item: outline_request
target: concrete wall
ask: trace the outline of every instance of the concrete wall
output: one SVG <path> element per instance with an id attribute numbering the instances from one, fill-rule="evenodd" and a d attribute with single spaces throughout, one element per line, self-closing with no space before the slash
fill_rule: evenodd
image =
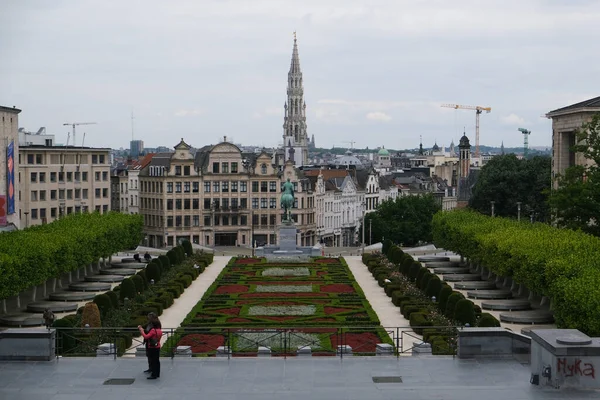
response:
<path id="1" fill-rule="evenodd" d="M 521 356 L 530 354 L 531 339 L 526 336 L 509 331 L 503 328 L 466 328 L 458 332 L 458 347 L 457 354 L 459 358 L 466 358 L 512 356 L 518 355 Z"/>

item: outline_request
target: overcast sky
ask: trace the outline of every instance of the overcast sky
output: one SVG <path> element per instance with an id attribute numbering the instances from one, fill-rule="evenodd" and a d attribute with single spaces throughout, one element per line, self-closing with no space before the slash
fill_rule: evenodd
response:
<path id="1" fill-rule="evenodd" d="M 134 135 L 148 146 L 173 146 L 182 138 L 195 147 L 217 142 L 225 134 L 237 143 L 273 146 L 281 142 L 287 76 L 296 29 L 304 81 L 308 131 L 319 147 L 348 147 L 351 140 L 357 147 L 409 148 L 418 146 L 420 134 L 426 147 L 458 142 L 464 126 L 473 144 L 475 135 L 475 111 L 440 108 L 443 103 L 490 106 L 493 112 L 481 116 L 481 145 L 523 146 L 519 127 L 531 129 L 530 146 L 551 145 L 551 123 L 541 116 L 551 110 L 599 95 L 600 44 L 600 0 L 364 0 L 204 0 L 174 1 L 3 0 L 0 13 L 0 105 L 21 108 L 20 125 L 33 132 L 43 125 L 64 144 L 70 128 L 61 125 L 66 122 L 98 122 L 77 129 L 77 145 L 86 131 L 85 146 L 129 147 L 132 108 L 134 113 Z"/>

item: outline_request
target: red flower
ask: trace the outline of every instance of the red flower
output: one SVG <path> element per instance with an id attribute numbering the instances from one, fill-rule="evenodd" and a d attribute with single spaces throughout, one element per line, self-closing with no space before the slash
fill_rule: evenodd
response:
<path id="1" fill-rule="evenodd" d="M 354 353 L 375 352 L 377 343 L 381 343 L 382 341 L 378 336 L 372 333 L 364 332 L 366 333 L 346 333 L 342 335 L 342 342 L 339 343 L 341 345 L 349 345 L 352 349 Z M 336 349 L 340 338 L 337 334 L 330 336 L 331 343 L 333 348 Z"/>
<path id="2" fill-rule="evenodd" d="M 325 314 L 329 315 L 334 314 L 350 311 L 352 311 L 352 309 L 337 307 L 324 307 L 324 310 Z"/>
<path id="3" fill-rule="evenodd" d="M 320 291 L 322 292 L 329 293 L 354 293 L 355 291 L 353 287 L 349 285 L 345 284 L 330 284 L 328 285 L 324 285 L 320 287 Z"/>
<path id="4" fill-rule="evenodd" d="M 231 315 L 239 315 L 240 309 L 239 307 L 235 307 L 231 308 L 226 308 L 214 310 L 214 312 Z"/>
<path id="5" fill-rule="evenodd" d="M 229 323 L 249 323 L 254 322 L 250 320 L 245 318 L 236 317 L 234 318 L 230 318 L 226 321 Z"/>
<path id="6" fill-rule="evenodd" d="M 223 285 L 225 286 L 220 286 L 216 289 L 214 293 L 217 294 L 224 294 L 243 293 L 248 292 L 249 288 L 245 285 Z"/>
<path id="7" fill-rule="evenodd" d="M 191 346 L 192 353 L 205 353 L 209 352 L 216 351 L 219 346 L 223 346 L 225 343 L 225 338 L 221 335 L 189 334 L 180 339 L 176 346 Z"/>
<path id="8" fill-rule="evenodd" d="M 241 258 L 243 259 L 239 259 L 234 263 L 243 265 L 246 264 L 251 264 L 260 263 L 261 261 L 260 259 L 250 258 Z"/>

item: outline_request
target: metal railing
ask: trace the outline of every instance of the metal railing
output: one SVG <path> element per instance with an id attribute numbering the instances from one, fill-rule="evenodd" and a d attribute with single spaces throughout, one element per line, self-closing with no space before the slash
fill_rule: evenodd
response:
<path id="1" fill-rule="evenodd" d="M 173 358 L 180 355 L 200 357 L 240 357 L 255 356 L 266 353 L 274 357 L 285 357 L 295 356 L 304 349 L 310 348 L 310 354 L 314 356 L 336 356 L 341 358 L 349 356 L 368 356 L 383 355 L 399 357 L 412 354 L 412 349 L 424 342 L 422 336 L 415 333 L 415 330 L 432 329 L 436 331 L 435 335 L 444 345 L 443 354 L 455 354 L 457 333 L 464 327 L 456 326 L 392 327 L 370 326 L 321 326 L 284 327 L 283 328 L 263 326 L 229 327 L 205 327 L 167 328 L 162 329 L 161 356 Z M 144 341 L 137 328 L 61 328 L 56 328 L 56 355 L 64 357 L 110 356 L 114 358 L 135 355 L 139 348 L 145 349 Z"/>

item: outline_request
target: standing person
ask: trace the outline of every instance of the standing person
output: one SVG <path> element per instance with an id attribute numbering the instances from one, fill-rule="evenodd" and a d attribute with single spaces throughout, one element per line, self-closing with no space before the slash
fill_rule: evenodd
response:
<path id="1" fill-rule="evenodd" d="M 152 312 L 151 312 L 147 315 L 148 321 L 144 330 L 144 331 L 147 335 L 153 327 L 152 321 L 157 317 L 156 313 Z M 148 369 L 143 372 L 145 373 L 151 373 L 152 371 L 151 369 L 150 358 L 148 350 L 148 340 L 144 338 L 143 342 L 145 346 L 147 359 L 148 359 Z"/>
<path id="2" fill-rule="evenodd" d="M 146 379 L 156 379 L 160 377 L 160 349 L 161 345 L 160 342 L 162 335 L 162 327 L 159 319 L 156 317 L 152 319 L 152 327 L 148 333 L 145 332 L 142 326 L 138 326 L 140 333 L 148 343 L 148 355 L 151 371 L 151 375 Z"/>

